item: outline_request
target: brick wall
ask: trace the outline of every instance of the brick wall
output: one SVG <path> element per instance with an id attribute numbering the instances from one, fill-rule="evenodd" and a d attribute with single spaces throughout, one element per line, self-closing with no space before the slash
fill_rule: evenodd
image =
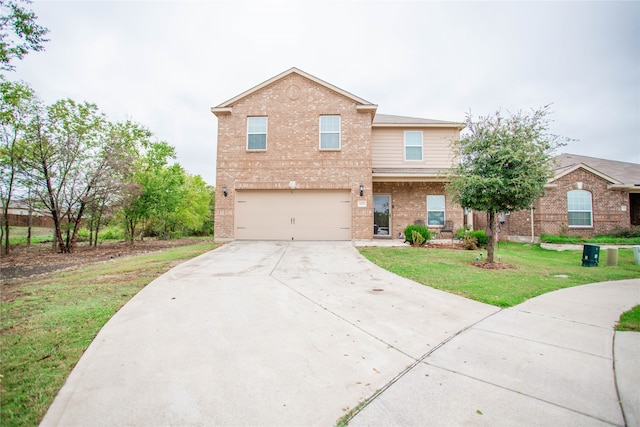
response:
<path id="1" fill-rule="evenodd" d="M 231 114 L 218 114 L 217 187 L 215 221 L 215 235 L 217 239 L 229 239 L 234 237 L 234 201 L 235 189 L 287 189 L 290 181 L 296 181 L 296 189 L 349 189 L 352 195 L 352 235 L 354 239 L 371 238 L 372 230 L 371 133 L 371 112 L 358 112 L 354 101 L 297 74 L 290 74 L 241 99 L 233 105 Z M 341 151 L 320 151 L 319 146 L 319 115 L 341 115 Z M 267 151 L 246 151 L 247 116 L 268 116 Z M 365 188 L 364 198 L 360 197 L 358 188 L 361 183 Z M 223 196 L 222 189 L 225 184 L 228 190 L 228 197 Z M 358 207 L 357 201 L 367 201 L 366 207 Z"/>
<path id="2" fill-rule="evenodd" d="M 463 226 L 464 217 L 462 208 L 450 201 L 451 197 L 445 194 L 444 183 L 434 182 L 376 182 L 374 185 L 374 194 L 391 194 L 391 220 L 392 236 L 397 238 L 407 225 L 413 224 L 417 220 L 421 220 L 427 223 L 427 216 L 426 195 L 445 195 L 445 220 L 454 220 L 454 230 Z M 439 232 L 440 228 L 436 227 L 429 227 L 431 231 Z"/>

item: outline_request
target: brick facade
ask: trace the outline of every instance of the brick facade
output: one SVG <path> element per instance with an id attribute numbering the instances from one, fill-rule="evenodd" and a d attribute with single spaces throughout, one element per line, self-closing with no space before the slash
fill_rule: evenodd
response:
<path id="1" fill-rule="evenodd" d="M 229 112 L 217 112 L 218 122 L 217 173 L 215 223 L 215 239 L 232 239 L 234 235 L 234 215 L 235 191 L 246 189 L 288 189 L 290 181 L 295 181 L 297 189 L 311 190 L 338 189 L 350 190 L 352 197 L 352 239 L 366 239 L 372 237 L 372 225 L 371 125 L 373 111 L 358 109 L 358 103 L 346 96 L 296 73 L 291 73 L 239 99 L 233 105 Z M 341 119 L 341 150 L 319 150 L 319 119 L 320 115 L 339 115 Z M 246 150 L 247 120 L 249 116 L 268 116 L 267 151 L 250 151 Z M 363 198 L 359 194 L 360 183 L 365 189 Z M 227 198 L 222 194 L 225 185 L 228 193 Z"/>
<path id="2" fill-rule="evenodd" d="M 464 226 L 464 218 L 463 211 L 461 207 L 451 202 L 451 197 L 447 195 L 444 189 L 444 183 L 440 182 L 374 182 L 373 187 L 374 194 L 386 194 L 391 195 L 391 236 L 397 238 L 407 225 L 414 224 L 416 220 L 421 220 L 427 223 L 427 216 L 426 195 L 445 195 L 445 219 L 454 221 L 454 230 Z M 430 230 L 438 233 L 441 228 L 437 227 L 429 227 Z"/>
<path id="3" fill-rule="evenodd" d="M 547 186 L 545 195 L 537 201 L 533 211 L 534 237 L 543 234 L 589 237 L 606 233 L 616 228 L 629 227 L 634 213 L 630 204 L 630 197 L 628 192 L 608 189 L 609 182 L 601 177 L 582 168 L 578 168 L 572 172 L 557 179 Z M 592 227 L 568 227 L 568 218 L 567 192 L 576 189 L 582 189 L 592 193 Z M 505 216 L 505 221 L 501 226 L 501 236 L 505 238 L 514 238 L 518 236 L 531 236 L 531 210 L 513 212 Z M 486 213 L 474 213 L 474 223 L 476 229 L 486 229 Z"/>

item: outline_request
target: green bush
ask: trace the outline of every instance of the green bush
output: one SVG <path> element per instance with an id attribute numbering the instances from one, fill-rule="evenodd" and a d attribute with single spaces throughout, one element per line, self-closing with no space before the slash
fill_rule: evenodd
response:
<path id="1" fill-rule="evenodd" d="M 596 244 L 608 244 L 635 245 L 640 244 L 640 237 L 617 237 L 610 234 L 597 236 L 590 238 L 584 238 L 580 236 L 562 236 L 543 234 L 540 237 L 540 241 L 544 243 L 569 244 L 598 243 Z"/>
<path id="2" fill-rule="evenodd" d="M 455 231 L 454 237 L 459 240 L 462 240 L 467 236 L 468 230 L 463 227 L 459 228 Z"/>
<path id="3" fill-rule="evenodd" d="M 472 231 L 468 233 L 468 236 L 475 238 L 477 242 L 478 247 L 486 247 L 488 243 L 488 237 L 485 232 L 484 230 L 475 230 L 477 231 Z"/>
<path id="4" fill-rule="evenodd" d="M 434 233 L 433 234 L 424 226 L 412 225 L 408 225 L 404 230 L 405 241 L 419 246 L 426 244 L 432 237 Z M 421 243 L 418 238 L 414 238 L 414 232 L 417 232 L 418 234 L 423 240 Z"/>
<path id="5" fill-rule="evenodd" d="M 124 230 L 120 227 L 111 225 L 104 229 L 99 232 L 99 241 L 112 240 L 125 240 L 125 235 Z"/>
<path id="6" fill-rule="evenodd" d="M 604 235 L 599 235 L 595 238 L 602 237 L 626 238 L 640 238 L 640 227 L 618 227 Z"/>

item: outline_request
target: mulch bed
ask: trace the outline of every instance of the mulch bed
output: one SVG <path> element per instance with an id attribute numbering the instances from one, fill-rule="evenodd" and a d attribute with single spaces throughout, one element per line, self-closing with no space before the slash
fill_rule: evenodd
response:
<path id="1" fill-rule="evenodd" d="M 500 262 L 489 263 L 485 261 L 481 261 L 483 262 L 475 262 L 469 263 L 472 265 L 476 267 L 491 270 L 516 269 L 517 267 L 513 265 Z"/>

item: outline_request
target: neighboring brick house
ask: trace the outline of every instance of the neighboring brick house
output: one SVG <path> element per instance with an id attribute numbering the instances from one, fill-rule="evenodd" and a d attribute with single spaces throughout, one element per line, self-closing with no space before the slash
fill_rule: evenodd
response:
<path id="1" fill-rule="evenodd" d="M 451 141 L 458 138 L 463 123 L 376 114 L 378 106 L 293 67 L 292 68 L 211 109 L 218 119 L 215 228 L 215 240 L 249 239 L 290 240 L 346 240 L 378 237 L 398 237 L 406 225 L 421 221 L 437 232 L 449 220 L 458 228 L 463 225 L 463 209 L 452 204 L 444 191 L 444 172 L 452 165 Z"/>
<path id="2" fill-rule="evenodd" d="M 531 240 L 543 234 L 559 235 L 564 234 L 588 237 L 606 233 L 617 228 L 628 228 L 632 226 L 640 226 L 640 164 L 608 160 L 571 154 L 562 154 L 554 158 L 557 165 L 554 176 L 545 187 L 545 195 L 537 201 L 533 210 L 514 212 L 500 216 L 503 221 L 500 225 L 501 238 L 516 240 L 524 239 Z M 486 227 L 486 214 L 477 212 L 474 218 L 475 229 L 482 229 Z"/>
<path id="3" fill-rule="evenodd" d="M 8 220 L 9 226 L 28 227 L 30 222 L 32 227 L 54 228 L 53 220 L 50 213 L 44 210 L 38 209 L 31 209 L 28 207 L 28 203 L 21 201 L 13 201 L 9 204 L 8 213 Z M 0 212 L 0 219 L 3 219 L 3 212 Z M 4 221 L 0 221 L 0 223 L 4 223 Z"/>

